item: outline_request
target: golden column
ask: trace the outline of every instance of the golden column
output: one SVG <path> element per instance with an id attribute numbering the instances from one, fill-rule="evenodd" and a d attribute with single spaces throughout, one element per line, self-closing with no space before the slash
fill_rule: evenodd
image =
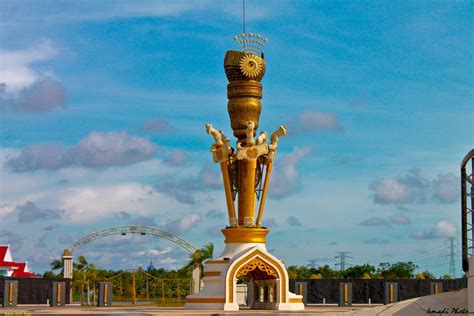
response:
<path id="1" fill-rule="evenodd" d="M 237 137 L 236 152 L 229 144 L 229 140 L 222 132 L 215 129 L 210 124 L 206 125 L 207 132 L 214 137 L 215 143 L 210 147 L 213 154 L 214 162 L 220 163 L 223 179 L 229 218 L 230 226 L 222 230 L 226 243 L 240 243 L 244 242 L 265 243 L 265 239 L 268 229 L 262 227 L 262 220 L 266 195 L 274 157 L 277 146 L 278 138 L 286 133 L 286 126 L 282 125 L 270 138 L 270 144 L 267 143 L 267 133 L 263 132 L 254 140 L 258 128 L 261 110 L 262 88 L 261 81 L 265 73 L 266 65 L 263 52 L 263 45 L 269 40 L 258 34 L 246 33 L 234 37 L 242 49 L 241 51 L 231 50 L 226 53 L 224 60 L 225 73 L 229 81 L 227 86 L 228 110 L 232 130 L 235 137 Z M 260 202 L 258 214 L 255 219 L 255 211 L 257 198 Z M 238 214 L 236 214 L 234 202 L 237 197 Z"/>

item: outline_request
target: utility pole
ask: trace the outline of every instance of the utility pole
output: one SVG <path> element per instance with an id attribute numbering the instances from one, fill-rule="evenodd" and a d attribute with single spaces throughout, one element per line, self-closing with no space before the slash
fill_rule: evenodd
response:
<path id="1" fill-rule="evenodd" d="M 455 259 L 455 244 L 454 246 L 455 237 L 448 237 L 446 241 L 447 242 L 449 242 L 449 257 L 450 261 L 449 274 L 452 278 L 456 278 Z"/>
<path id="2" fill-rule="evenodd" d="M 315 269 L 316 267 L 316 262 L 319 260 L 317 259 L 312 259 L 307 261 L 310 263 L 308 265 L 310 268 Z"/>
<path id="3" fill-rule="evenodd" d="M 350 259 L 354 258 L 347 255 L 351 252 L 342 251 L 340 252 L 336 252 L 340 255 L 336 256 L 335 255 L 335 259 L 340 259 L 340 262 L 335 264 L 340 266 L 340 271 L 344 271 L 346 269 L 346 265 L 351 265 L 347 263 L 346 260 L 347 259 L 352 258 Z"/>

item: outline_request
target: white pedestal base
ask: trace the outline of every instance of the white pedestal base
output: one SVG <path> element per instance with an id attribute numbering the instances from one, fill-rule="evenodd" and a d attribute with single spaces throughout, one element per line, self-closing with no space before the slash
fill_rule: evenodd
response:
<path id="1" fill-rule="evenodd" d="M 203 280 L 204 286 L 201 292 L 186 297 L 185 309 L 215 310 L 238 311 L 239 307 L 237 300 L 237 288 L 236 283 L 238 275 L 245 275 L 252 278 L 253 273 L 257 273 L 258 278 L 253 286 L 257 286 L 260 292 L 251 299 L 251 307 L 257 309 L 268 309 L 288 311 L 303 310 L 302 296 L 289 292 L 289 281 L 286 269 L 282 261 L 268 253 L 264 243 L 227 243 L 223 253 L 215 259 L 206 261 L 204 265 L 204 276 Z"/>

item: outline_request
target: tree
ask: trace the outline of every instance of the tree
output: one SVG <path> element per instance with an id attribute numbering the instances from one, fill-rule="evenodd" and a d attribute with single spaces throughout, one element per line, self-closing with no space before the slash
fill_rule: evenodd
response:
<path id="1" fill-rule="evenodd" d="M 43 275 L 43 278 L 48 279 L 52 279 L 56 278 L 56 276 L 53 271 L 45 271 Z"/>
<path id="2" fill-rule="evenodd" d="M 377 272 L 382 278 L 387 279 L 399 279 L 404 278 L 408 279 L 414 277 L 414 271 L 418 268 L 414 263 L 410 261 L 411 262 L 398 262 L 393 264 L 387 263 L 380 263 Z"/>
<path id="3" fill-rule="evenodd" d="M 64 264 L 62 259 L 54 259 L 50 264 L 51 269 L 54 271 L 60 270 L 60 271 L 57 275 L 58 277 L 62 277 L 63 276 L 64 268 Z"/>
<path id="4" fill-rule="evenodd" d="M 203 247 L 195 252 L 190 256 L 190 260 L 186 266 L 185 265 L 184 270 L 191 271 L 195 266 L 199 265 L 201 269 L 202 272 L 203 270 L 203 262 L 206 260 L 211 259 L 213 258 L 214 246 L 212 243 L 209 243 Z"/>
<path id="5" fill-rule="evenodd" d="M 370 279 L 372 274 L 376 271 L 375 267 L 369 264 L 365 264 L 363 265 L 359 265 L 347 268 L 343 273 L 342 272 L 344 278 L 351 278 L 356 279 L 363 278 L 364 275 L 368 275 Z"/>
<path id="6" fill-rule="evenodd" d="M 425 272 L 422 272 L 423 277 L 424 275 L 424 279 L 429 280 L 433 280 L 437 278 L 432 273 L 428 271 L 424 271 Z"/>

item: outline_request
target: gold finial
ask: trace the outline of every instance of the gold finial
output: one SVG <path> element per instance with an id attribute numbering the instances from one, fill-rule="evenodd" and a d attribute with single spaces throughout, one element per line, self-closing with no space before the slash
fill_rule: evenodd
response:
<path id="1" fill-rule="evenodd" d="M 239 46 L 240 46 L 242 51 L 250 53 L 257 55 L 259 55 L 263 52 L 263 48 L 266 42 L 267 44 L 268 40 L 269 39 L 265 37 L 260 34 L 248 33 L 242 33 L 242 34 L 234 36 L 234 38 Z"/>

